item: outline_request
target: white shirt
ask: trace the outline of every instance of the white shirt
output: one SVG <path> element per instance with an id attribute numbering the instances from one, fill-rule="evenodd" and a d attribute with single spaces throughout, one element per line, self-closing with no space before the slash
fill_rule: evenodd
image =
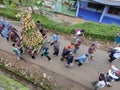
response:
<path id="1" fill-rule="evenodd" d="M 97 85 L 100 89 L 101 88 L 105 87 L 105 81 L 101 80 L 103 81 L 98 81 Z"/>
<path id="2" fill-rule="evenodd" d="M 110 75 L 113 79 L 117 79 L 120 78 L 116 76 L 115 73 L 114 74 L 110 68 L 108 71 L 109 77 Z"/>
<path id="3" fill-rule="evenodd" d="M 116 58 L 119 58 L 120 56 L 120 47 L 116 47 L 116 49 L 115 47 L 116 51 L 113 56 Z"/>

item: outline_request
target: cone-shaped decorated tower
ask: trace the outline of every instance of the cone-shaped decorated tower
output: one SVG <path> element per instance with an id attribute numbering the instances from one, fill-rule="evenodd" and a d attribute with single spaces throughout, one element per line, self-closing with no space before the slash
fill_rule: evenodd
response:
<path id="1" fill-rule="evenodd" d="M 24 46 L 28 46 L 36 48 L 37 51 L 40 47 L 41 45 L 42 47 L 43 40 L 44 40 L 42 35 L 39 31 L 34 21 L 31 17 L 31 14 L 26 11 L 24 11 L 19 13 L 15 16 L 17 17 L 21 17 L 22 25 L 22 34 L 21 34 L 23 38 L 23 44 Z"/>

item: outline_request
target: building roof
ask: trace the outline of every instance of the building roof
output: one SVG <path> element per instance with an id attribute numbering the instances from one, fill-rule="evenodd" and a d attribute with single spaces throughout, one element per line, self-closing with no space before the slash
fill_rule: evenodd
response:
<path id="1" fill-rule="evenodd" d="M 93 0 L 93 1 L 104 4 L 109 5 L 116 6 L 120 6 L 120 0 Z"/>

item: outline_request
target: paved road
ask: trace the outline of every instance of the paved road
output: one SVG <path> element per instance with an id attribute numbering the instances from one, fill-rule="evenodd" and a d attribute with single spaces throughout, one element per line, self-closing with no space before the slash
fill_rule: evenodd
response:
<path id="1" fill-rule="evenodd" d="M 66 62 L 64 61 L 60 61 L 60 57 L 62 56 L 58 55 L 60 56 L 54 56 L 52 55 L 53 51 L 53 48 L 48 44 L 50 43 L 46 43 L 46 46 L 50 47 L 49 48 L 50 53 L 50 57 L 51 57 L 53 61 L 51 62 L 48 61 L 47 58 L 42 57 L 41 59 L 40 54 L 36 56 L 36 59 L 35 60 L 31 59 L 32 58 L 27 55 L 26 54 L 22 56 L 27 60 L 28 60 L 28 61 L 41 66 L 49 70 L 53 71 L 57 73 L 65 76 L 82 84 L 88 87 L 92 88 L 91 81 L 95 80 L 97 77 L 97 73 L 98 71 L 107 72 L 108 67 L 107 60 L 108 56 L 107 52 L 103 51 L 104 50 L 97 49 L 96 53 L 95 54 L 95 61 L 91 61 L 90 63 L 83 63 L 85 64 L 79 67 L 76 63 L 75 66 L 72 68 L 66 68 L 65 65 Z M 5 38 L 2 38 L 0 35 L 0 49 L 6 50 L 7 51 L 11 53 L 13 53 L 12 50 L 12 42 L 7 42 Z M 85 45 L 81 45 L 79 51 L 74 56 L 76 57 L 83 54 L 87 52 L 88 48 L 89 47 Z M 67 44 L 71 42 L 62 36 L 60 36 L 60 46 L 61 50 L 59 51 L 62 51 L 63 47 L 67 45 Z M 120 83 L 118 82 L 113 82 L 112 81 L 113 87 L 107 88 L 103 88 L 103 90 L 119 90 L 120 86 Z M 115 61 L 114 64 L 116 66 L 119 68 L 120 68 L 120 61 Z M 16 24 L 12 24 L 16 26 L 15 27 L 19 30 L 21 29 L 20 25 Z M 53 34 L 49 33 L 48 37 L 49 37 Z"/>

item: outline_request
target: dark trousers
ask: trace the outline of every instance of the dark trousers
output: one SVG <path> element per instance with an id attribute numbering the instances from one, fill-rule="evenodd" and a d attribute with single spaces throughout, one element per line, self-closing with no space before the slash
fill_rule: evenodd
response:
<path id="1" fill-rule="evenodd" d="M 78 64 L 79 66 L 83 64 L 77 59 L 75 59 L 75 62 L 80 62 Z"/>
<path id="2" fill-rule="evenodd" d="M 47 57 L 47 58 L 50 62 L 51 59 L 48 55 L 44 56 Z M 41 54 L 41 57 L 45 55 Z"/>
<path id="3" fill-rule="evenodd" d="M 50 45 L 52 46 L 54 43 L 53 41 Z"/>
<path id="4" fill-rule="evenodd" d="M 59 53 L 59 49 L 58 51 L 54 51 L 53 55 L 58 55 Z"/>
<path id="5" fill-rule="evenodd" d="M 111 54 L 109 55 L 110 59 L 109 62 L 111 62 L 116 59 L 113 55 L 115 54 Z"/>

